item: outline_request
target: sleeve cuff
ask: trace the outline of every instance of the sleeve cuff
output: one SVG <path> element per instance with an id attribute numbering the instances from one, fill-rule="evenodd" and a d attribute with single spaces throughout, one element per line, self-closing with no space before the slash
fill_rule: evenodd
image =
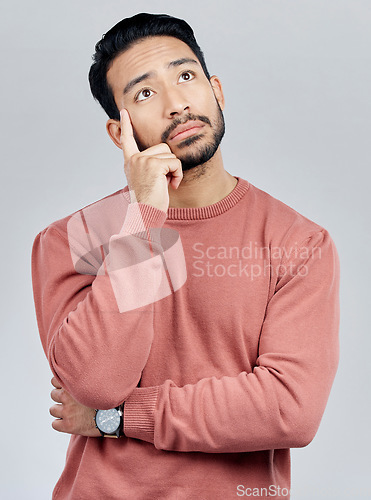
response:
<path id="1" fill-rule="evenodd" d="M 167 217 L 167 212 L 164 211 L 150 205 L 139 203 L 130 203 L 128 207 L 126 217 L 122 229 L 125 232 L 129 234 L 136 234 L 144 232 L 149 228 L 161 228 L 163 225 Z"/>
<path id="2" fill-rule="evenodd" d="M 126 437 L 134 438 L 152 443 L 154 443 L 154 416 L 160 388 L 156 386 L 157 387 L 152 387 L 136 388 L 125 402 L 124 407 L 124 433 Z"/>

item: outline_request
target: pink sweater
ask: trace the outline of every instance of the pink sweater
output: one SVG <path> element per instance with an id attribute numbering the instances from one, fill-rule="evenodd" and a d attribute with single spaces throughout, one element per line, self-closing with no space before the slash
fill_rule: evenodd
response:
<path id="1" fill-rule="evenodd" d="M 118 440 L 71 436 L 65 467 L 52 496 L 56 499 L 227 499 L 259 492 L 262 499 L 273 495 L 289 499 L 290 477 L 290 447 L 304 447 L 313 439 L 321 420 L 338 364 L 339 288 L 339 262 L 336 249 L 328 231 L 240 177 L 230 195 L 212 205 L 199 208 L 169 208 L 167 213 L 145 204 L 129 203 L 128 187 L 50 225 L 36 236 L 32 254 L 32 271 L 35 305 L 42 344 L 54 375 L 75 398 L 88 407 L 108 409 L 125 402 L 124 429 L 126 436 Z"/>

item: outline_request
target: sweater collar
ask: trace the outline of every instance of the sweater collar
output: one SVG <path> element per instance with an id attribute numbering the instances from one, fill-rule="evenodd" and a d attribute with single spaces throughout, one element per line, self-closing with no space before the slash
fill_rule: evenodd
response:
<path id="1" fill-rule="evenodd" d="M 226 197 L 215 203 L 204 207 L 183 207 L 179 208 L 175 207 L 169 207 L 167 213 L 167 220 L 198 220 L 212 218 L 222 214 L 237 204 L 246 193 L 249 188 L 249 182 L 235 175 L 238 182 L 234 188 Z"/>

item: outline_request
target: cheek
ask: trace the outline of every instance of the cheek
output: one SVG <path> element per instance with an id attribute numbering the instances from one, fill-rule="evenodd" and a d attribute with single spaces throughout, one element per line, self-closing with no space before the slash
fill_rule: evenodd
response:
<path id="1" fill-rule="evenodd" d="M 145 120 L 140 120 L 136 119 L 136 120 L 132 119 L 133 130 L 134 132 L 134 136 L 138 143 L 143 147 L 147 148 L 152 146 L 161 142 L 159 136 L 158 138 L 154 132 L 154 129 L 159 128 L 155 126 L 155 124 L 150 122 L 148 118 Z"/>
<path id="2" fill-rule="evenodd" d="M 208 87 L 204 86 L 203 88 L 198 91 L 193 95 L 191 108 L 193 107 L 195 112 L 199 114 L 205 115 L 213 121 L 217 116 L 218 108 L 217 110 L 218 102 L 212 90 Z"/>
<path id="3" fill-rule="evenodd" d="M 149 102 L 142 106 L 137 105 L 130 115 L 133 127 L 137 136 L 142 142 L 151 146 L 160 142 L 161 135 L 164 130 L 164 124 L 162 121 L 163 111 L 161 107 L 161 103 L 158 98 L 155 102 Z"/>

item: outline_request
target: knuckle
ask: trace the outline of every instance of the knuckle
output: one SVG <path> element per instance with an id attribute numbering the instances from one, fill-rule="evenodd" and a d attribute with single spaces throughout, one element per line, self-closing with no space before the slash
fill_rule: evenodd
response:
<path id="1" fill-rule="evenodd" d="M 67 396 L 64 390 L 63 389 L 59 395 L 59 401 L 63 404 L 65 404 L 67 400 Z"/>
<path id="2" fill-rule="evenodd" d="M 153 167 L 157 165 L 158 163 L 158 159 L 154 157 L 148 157 L 147 163 L 148 161 L 148 166 L 152 168 Z"/>
<path id="3" fill-rule="evenodd" d="M 132 158 L 134 161 L 135 162 L 139 164 L 145 164 L 149 157 L 145 155 L 139 154 L 141 153 L 135 153 Z"/>

